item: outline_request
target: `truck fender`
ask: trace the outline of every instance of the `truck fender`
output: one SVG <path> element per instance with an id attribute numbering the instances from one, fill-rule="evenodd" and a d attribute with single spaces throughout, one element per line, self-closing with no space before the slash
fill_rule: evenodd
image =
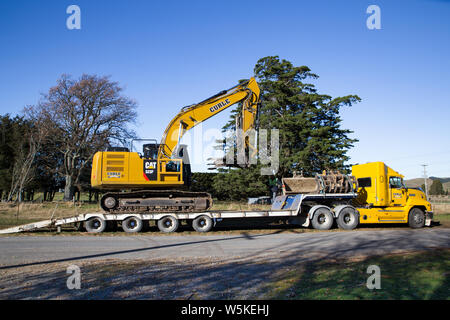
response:
<path id="1" fill-rule="evenodd" d="M 356 212 L 357 212 L 356 208 L 354 206 L 350 205 L 340 205 L 333 208 L 333 213 L 335 218 L 338 218 L 341 211 L 346 208 L 350 208 Z"/>
<path id="2" fill-rule="evenodd" d="M 331 211 L 331 210 L 328 206 L 322 205 L 317 205 L 313 206 L 309 211 L 308 214 L 308 218 L 311 220 L 313 218 L 316 211 L 321 208 L 325 208 Z"/>

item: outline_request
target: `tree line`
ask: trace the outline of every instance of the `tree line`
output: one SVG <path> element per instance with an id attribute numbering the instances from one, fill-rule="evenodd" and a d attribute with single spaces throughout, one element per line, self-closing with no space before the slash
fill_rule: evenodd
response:
<path id="1" fill-rule="evenodd" d="M 448 190 L 444 190 L 444 187 L 442 183 L 439 179 L 433 179 L 432 185 L 428 187 L 428 191 L 429 195 L 449 195 L 449 191 Z M 421 187 L 422 190 L 425 190 L 425 184 L 422 184 Z"/>

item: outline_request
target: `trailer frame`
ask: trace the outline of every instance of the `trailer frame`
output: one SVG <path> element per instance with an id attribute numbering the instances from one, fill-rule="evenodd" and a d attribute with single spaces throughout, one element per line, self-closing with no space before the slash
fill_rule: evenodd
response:
<path id="1" fill-rule="evenodd" d="M 270 210 L 211 210 L 200 212 L 181 213 L 171 212 L 146 213 L 130 212 L 119 213 L 97 212 L 87 213 L 69 217 L 50 219 L 0 230 L 0 234 L 6 234 L 37 230 L 44 228 L 56 228 L 59 233 L 62 227 L 67 225 L 79 223 L 85 223 L 93 218 L 98 218 L 104 221 L 118 222 L 122 222 L 131 217 L 134 217 L 143 221 L 158 221 L 165 217 L 172 217 L 178 221 L 183 220 L 193 220 L 199 217 L 204 216 L 208 217 L 213 220 L 214 226 L 223 219 L 260 218 L 287 218 L 290 223 L 299 225 L 303 227 L 309 227 L 319 209 L 323 208 L 331 212 L 333 219 L 337 219 L 341 211 L 346 208 L 352 208 L 358 213 L 358 208 L 353 206 L 348 202 L 357 197 L 357 193 L 351 193 L 327 194 L 323 193 L 305 194 L 293 194 L 283 195 L 276 197 Z M 432 217 L 427 213 L 427 220 L 425 225 L 430 226 Z M 334 201 L 339 204 L 335 206 L 327 206 L 322 203 L 331 203 Z"/>

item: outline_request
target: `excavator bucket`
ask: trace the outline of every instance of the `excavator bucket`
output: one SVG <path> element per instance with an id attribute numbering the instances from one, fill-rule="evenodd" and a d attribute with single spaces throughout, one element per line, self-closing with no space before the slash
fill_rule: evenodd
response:
<path id="1" fill-rule="evenodd" d="M 343 193 L 354 192 L 358 187 L 356 177 L 343 174 L 336 172 L 325 172 L 322 174 L 318 174 L 314 177 L 304 177 L 302 176 L 282 179 L 283 185 L 283 190 L 284 194 L 299 194 L 322 193 Z"/>
<path id="2" fill-rule="evenodd" d="M 282 181 L 285 192 L 285 194 L 295 194 L 302 193 L 300 194 L 313 193 L 320 193 L 320 186 L 315 178 L 309 177 L 295 177 L 293 178 L 283 178 Z"/>

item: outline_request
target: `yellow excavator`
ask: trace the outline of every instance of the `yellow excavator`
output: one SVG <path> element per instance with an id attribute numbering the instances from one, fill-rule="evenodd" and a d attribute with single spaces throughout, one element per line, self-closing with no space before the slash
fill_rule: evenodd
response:
<path id="1" fill-rule="evenodd" d="M 98 152 L 93 157 L 91 176 L 91 184 L 93 188 L 107 191 L 101 199 L 100 204 L 105 211 L 110 212 L 134 211 L 141 212 L 182 212 L 207 211 L 212 205 L 212 199 L 210 194 L 205 192 L 192 192 L 179 190 L 190 184 L 190 171 L 189 158 L 185 147 L 180 145 L 180 140 L 187 131 L 195 126 L 237 103 L 241 103 L 242 107 L 236 122 L 236 130 L 242 130 L 243 134 L 237 136 L 244 140 L 239 142 L 248 150 L 254 149 L 246 134 L 250 129 L 256 129 L 256 122 L 260 100 L 260 89 L 255 79 L 251 78 L 227 90 L 222 91 L 198 103 L 184 107 L 169 123 L 159 144 L 154 140 L 150 143 L 144 144 L 142 154 L 123 147 L 108 148 L 106 151 Z"/>

